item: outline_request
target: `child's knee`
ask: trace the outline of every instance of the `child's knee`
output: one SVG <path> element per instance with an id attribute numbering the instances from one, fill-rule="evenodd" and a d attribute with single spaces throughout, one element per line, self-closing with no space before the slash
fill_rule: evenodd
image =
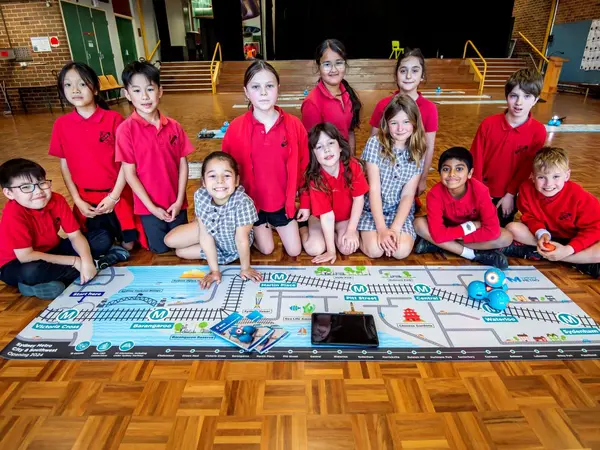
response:
<path id="1" fill-rule="evenodd" d="M 501 229 L 501 231 L 500 235 L 497 240 L 496 240 L 499 247 L 504 247 L 508 246 L 512 243 L 513 239 L 513 235 L 510 231 L 505 229 Z"/>
<path id="2" fill-rule="evenodd" d="M 378 258 L 382 257 L 383 253 L 383 250 L 378 246 L 376 242 L 373 242 L 369 244 L 363 244 L 363 252 L 367 257 L 375 259 Z"/>
<path id="3" fill-rule="evenodd" d="M 348 246 L 341 244 L 336 246 L 338 247 L 337 248 L 340 253 L 345 256 L 348 256 L 353 254 L 354 253 Z"/>
<path id="4" fill-rule="evenodd" d="M 428 231 L 428 223 L 426 218 L 424 217 L 416 217 L 413 224 L 416 233 L 420 236 L 423 237 L 426 233 L 427 235 L 426 231 Z"/>
<path id="5" fill-rule="evenodd" d="M 317 256 L 323 254 L 326 250 L 326 245 L 323 239 L 317 239 L 313 238 L 308 240 L 304 244 L 304 248 L 307 254 L 311 256 Z"/>
<path id="6" fill-rule="evenodd" d="M 255 240 L 254 245 L 259 252 L 265 255 L 269 255 L 273 253 L 274 249 L 274 242 L 260 242 L 256 241 Z"/>
<path id="7" fill-rule="evenodd" d="M 295 243 L 286 247 L 284 245 L 286 253 L 291 257 L 295 257 L 299 256 L 302 250 L 302 246 L 300 242 L 296 243 L 298 244 Z"/>

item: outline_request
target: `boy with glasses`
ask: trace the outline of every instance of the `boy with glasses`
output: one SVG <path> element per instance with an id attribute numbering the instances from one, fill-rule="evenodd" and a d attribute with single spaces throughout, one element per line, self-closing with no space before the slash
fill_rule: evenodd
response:
<path id="1" fill-rule="evenodd" d="M 23 296 L 34 296 L 44 299 L 54 299 L 72 282 L 79 276 L 83 285 L 94 278 L 98 270 L 126 259 L 121 254 L 119 246 L 111 248 L 112 238 L 106 230 L 96 230 L 84 236 L 68 204 L 63 196 L 51 191 L 51 180 L 47 180 L 45 170 L 38 164 L 29 160 L 18 158 L 7 161 L 0 166 L 0 185 L 4 194 L 9 200 L 5 206 L 0 223 L 0 279 L 10 286 L 17 286 Z M 63 240 L 58 234 L 61 227 L 68 238 Z"/>

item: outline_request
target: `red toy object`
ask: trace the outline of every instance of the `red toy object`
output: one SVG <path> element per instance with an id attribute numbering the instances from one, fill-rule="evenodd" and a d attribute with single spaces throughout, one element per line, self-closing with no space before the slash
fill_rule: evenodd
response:
<path id="1" fill-rule="evenodd" d="M 556 248 L 556 246 L 548 242 L 545 242 L 543 245 L 543 247 L 545 250 L 550 252 L 555 250 Z"/>

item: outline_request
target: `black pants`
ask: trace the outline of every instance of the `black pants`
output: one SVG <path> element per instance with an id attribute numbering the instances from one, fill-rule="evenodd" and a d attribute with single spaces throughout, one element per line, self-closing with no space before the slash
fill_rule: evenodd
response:
<path id="1" fill-rule="evenodd" d="M 500 223 L 500 226 L 504 228 L 509 223 L 514 221 L 515 216 L 518 212 L 516 204 L 517 197 L 515 195 L 514 200 L 514 208 L 512 212 L 508 216 L 504 216 L 502 208 L 497 208 L 497 212 Z M 492 201 L 495 207 L 502 197 L 492 197 Z"/>
<path id="2" fill-rule="evenodd" d="M 136 229 L 126 230 L 122 230 L 120 223 L 114 211 L 113 212 L 99 215 L 95 217 L 86 219 L 86 227 L 89 232 L 100 230 L 105 230 L 109 232 L 112 239 L 118 242 L 133 242 L 138 240 L 138 233 Z"/>
<path id="3" fill-rule="evenodd" d="M 151 214 L 141 216 L 142 223 L 148 242 L 150 249 L 153 253 L 164 253 L 169 251 L 170 249 L 164 242 L 165 236 L 173 229 L 180 225 L 188 223 L 187 210 L 181 210 L 180 212 L 173 222 L 166 222 L 158 218 Z"/>
<path id="4" fill-rule="evenodd" d="M 58 281 L 62 282 L 67 286 L 73 282 L 79 275 L 78 270 L 68 265 L 62 265 L 50 263 L 43 261 L 38 261 L 22 263 L 15 259 L 3 266 L 0 270 L 0 279 L 10 286 L 16 286 L 20 283 L 26 284 L 31 286 L 52 281 Z M 88 241 L 93 259 L 97 259 L 108 251 L 112 244 L 111 234 L 104 230 L 96 230 L 84 234 Z M 70 255 L 77 256 L 77 253 L 73 247 L 69 239 L 61 239 L 60 244 L 46 253 L 60 255 Z"/>

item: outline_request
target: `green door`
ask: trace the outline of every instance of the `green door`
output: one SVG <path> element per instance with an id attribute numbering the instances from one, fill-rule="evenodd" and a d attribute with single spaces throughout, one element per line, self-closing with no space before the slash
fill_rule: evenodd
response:
<path id="1" fill-rule="evenodd" d="M 61 4 L 69 42 L 74 62 L 75 61 L 87 63 L 89 64 L 82 32 L 80 25 L 78 11 L 78 6 L 72 3 L 62 2 Z"/>
<path id="2" fill-rule="evenodd" d="M 98 75 L 102 74 L 102 66 L 100 60 L 100 53 L 96 41 L 96 34 L 94 28 L 94 26 L 89 8 L 78 6 L 77 10 L 84 44 L 87 57 L 88 65 L 94 69 Z"/>
<path id="3" fill-rule="evenodd" d="M 111 74 L 116 77 L 117 76 L 111 44 L 105 12 L 97 9 L 91 9 L 91 11 L 93 22 L 102 68 L 99 74 L 107 75 Z"/>
<path id="4" fill-rule="evenodd" d="M 126 65 L 131 62 L 137 60 L 137 55 L 132 20 L 116 16 L 118 17 L 115 17 L 124 65 Z"/>

